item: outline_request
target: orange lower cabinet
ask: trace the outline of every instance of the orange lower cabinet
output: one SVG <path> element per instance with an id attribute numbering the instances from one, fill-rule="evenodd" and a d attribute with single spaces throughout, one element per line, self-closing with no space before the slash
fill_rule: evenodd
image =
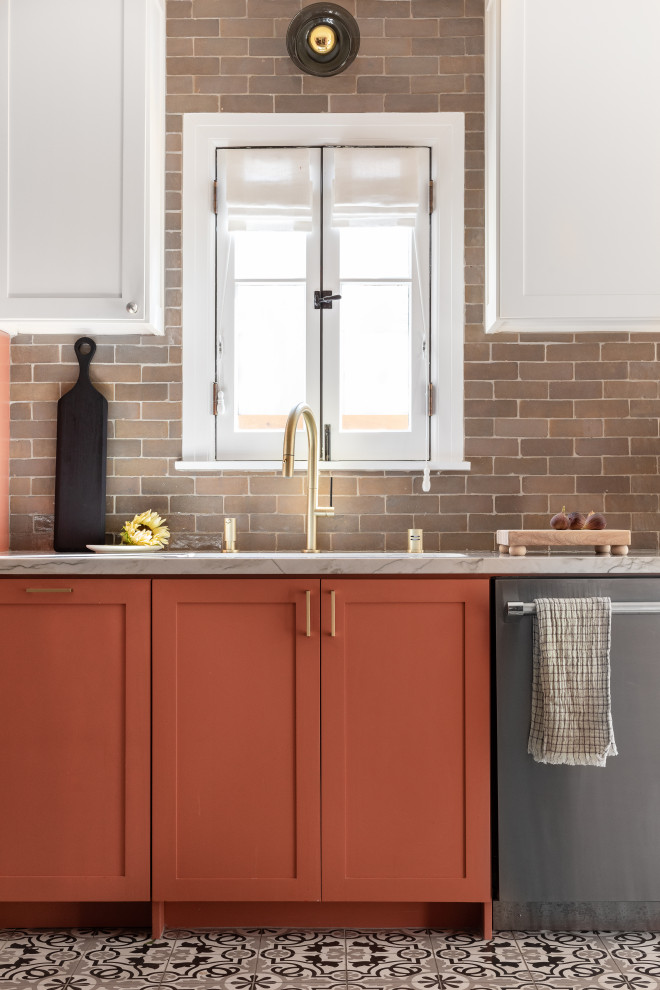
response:
<path id="1" fill-rule="evenodd" d="M 320 585 L 318 580 L 220 579 L 154 580 L 153 645 L 153 896 L 155 901 L 311 901 L 320 899 L 319 688 L 320 674 L 319 637 Z"/>
<path id="2" fill-rule="evenodd" d="M 488 584 L 487 580 L 400 579 L 373 580 L 322 580 L 322 899 L 342 901 L 471 901 L 487 903 L 491 900 L 489 793 L 489 681 Z"/>
<path id="3" fill-rule="evenodd" d="M 0 656 L 0 750 L 2 754 L 2 813 L 0 817 L 0 901 L 148 901 L 149 893 L 150 653 L 150 581 L 125 579 L 6 579 L 0 580 L 0 622 L 3 644 Z"/>

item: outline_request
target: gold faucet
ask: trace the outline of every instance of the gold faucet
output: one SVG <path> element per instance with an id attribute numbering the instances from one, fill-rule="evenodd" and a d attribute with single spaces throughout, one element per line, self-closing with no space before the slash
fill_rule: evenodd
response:
<path id="1" fill-rule="evenodd" d="M 307 546 L 303 552 L 310 553 L 319 552 L 316 545 L 317 526 L 316 521 L 318 516 L 334 516 L 334 506 L 320 507 L 318 503 L 318 428 L 311 407 L 304 402 L 299 402 L 289 413 L 285 427 L 283 450 L 283 466 L 282 473 L 284 477 L 292 477 L 294 472 L 296 431 L 299 419 L 303 418 L 307 432 L 308 448 L 307 475 L 308 486 L 307 495 Z"/>

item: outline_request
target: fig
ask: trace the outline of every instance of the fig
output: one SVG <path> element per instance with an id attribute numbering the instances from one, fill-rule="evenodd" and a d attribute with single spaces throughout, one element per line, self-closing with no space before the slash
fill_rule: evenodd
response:
<path id="1" fill-rule="evenodd" d="M 565 530 L 569 528 L 569 520 L 565 513 L 565 506 L 563 506 L 561 511 L 553 516 L 550 521 L 550 525 L 553 529 L 560 530 Z"/>
<path id="2" fill-rule="evenodd" d="M 569 530 L 578 530 L 583 528 L 586 522 L 586 518 L 583 513 L 577 512 L 573 512 L 568 515 Z"/>
<path id="3" fill-rule="evenodd" d="M 606 528 L 606 519 L 603 514 L 590 511 L 584 526 L 585 529 L 594 530 L 602 530 Z"/>

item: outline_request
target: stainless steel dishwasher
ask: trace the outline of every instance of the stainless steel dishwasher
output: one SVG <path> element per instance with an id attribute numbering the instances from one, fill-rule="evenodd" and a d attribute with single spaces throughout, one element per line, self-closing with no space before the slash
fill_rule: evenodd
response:
<path id="1" fill-rule="evenodd" d="M 648 902 L 660 902 L 660 577 L 496 579 L 493 598 L 496 660 L 497 803 L 497 886 L 499 927 L 546 922 L 552 928 L 552 904 L 563 905 L 558 914 L 566 927 L 589 926 L 596 920 L 614 921 L 623 916 L 630 926 L 636 925 L 634 914 L 622 902 L 645 904 L 640 920 L 648 919 Z M 606 596 L 612 599 L 611 682 L 613 728 L 619 756 L 608 758 L 606 768 L 541 765 L 528 756 L 532 667 L 532 615 L 511 613 L 509 603 L 529 604 L 537 597 L 585 597 Z M 622 908 L 600 917 L 597 902 L 618 902 Z M 538 916 L 524 907 L 531 904 L 546 905 Z M 572 912 L 568 905 L 588 905 Z"/>

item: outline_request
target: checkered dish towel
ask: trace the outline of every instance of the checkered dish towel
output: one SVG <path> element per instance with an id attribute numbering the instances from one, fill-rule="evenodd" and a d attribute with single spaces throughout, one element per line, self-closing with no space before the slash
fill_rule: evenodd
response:
<path id="1" fill-rule="evenodd" d="M 536 613 L 533 624 L 533 671 L 531 721 L 528 751 L 537 762 L 551 764 L 605 766 L 607 756 L 617 755 L 611 718 L 610 675 L 611 602 L 608 597 L 589 598 L 535 598 Z"/>

